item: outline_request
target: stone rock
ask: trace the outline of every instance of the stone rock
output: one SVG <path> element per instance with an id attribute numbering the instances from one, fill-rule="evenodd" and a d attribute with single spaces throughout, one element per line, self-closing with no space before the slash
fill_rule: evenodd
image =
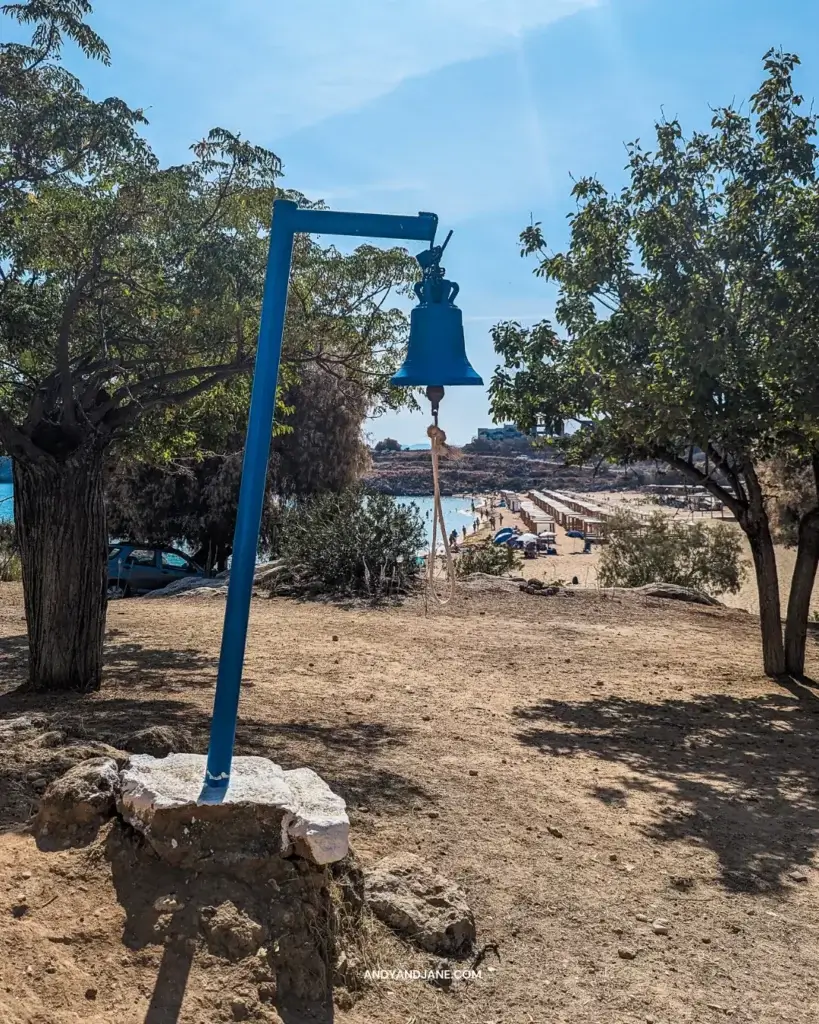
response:
<path id="1" fill-rule="evenodd" d="M 145 754 L 159 758 L 164 757 L 174 752 L 185 752 L 191 749 L 191 741 L 189 735 L 182 730 L 160 725 L 143 728 L 123 737 L 117 741 L 119 746 L 133 754 Z"/>
<path id="2" fill-rule="evenodd" d="M 232 998 L 230 1004 L 233 1019 L 237 1021 L 243 1021 L 249 1019 L 252 1013 L 252 1006 L 249 1000 L 242 997 L 238 996 Z"/>
<path id="3" fill-rule="evenodd" d="M 58 730 L 50 730 L 40 734 L 29 742 L 31 746 L 46 748 L 56 748 L 66 743 L 67 737 L 65 732 Z"/>
<path id="4" fill-rule="evenodd" d="M 39 837 L 67 836 L 73 832 L 95 829 L 114 814 L 116 794 L 119 786 L 119 773 L 115 759 L 104 757 L 96 757 L 77 764 L 47 787 L 41 799 L 34 826 L 35 834 Z"/>
<path id="5" fill-rule="evenodd" d="M 472 947 L 476 936 L 474 916 L 460 887 L 432 870 L 413 854 L 398 854 L 384 858 L 365 873 L 365 895 L 367 903 L 374 914 L 392 929 L 413 941 L 427 951 L 444 955 L 461 953 Z"/>
<path id="6" fill-rule="evenodd" d="M 809 879 L 806 871 L 799 869 L 789 872 L 789 878 L 793 881 L 799 883 L 806 883 Z"/>
<path id="7" fill-rule="evenodd" d="M 0 719 L 0 734 L 4 739 L 8 739 L 12 734 L 23 733 L 45 725 L 47 721 L 43 716 L 31 716 L 25 715 L 7 719 Z"/>
<path id="8" fill-rule="evenodd" d="M 157 853 L 170 864 L 198 870 L 233 870 L 243 874 L 268 867 L 271 859 L 296 853 L 321 865 L 344 859 L 348 851 L 349 827 L 344 801 L 330 790 L 326 783 L 310 769 L 287 771 L 264 757 L 235 757 L 227 789 L 203 787 L 206 763 L 205 755 L 175 753 L 161 759 L 141 754 L 131 758 L 121 774 L 120 812 L 125 819 L 144 834 Z"/>
<path id="9" fill-rule="evenodd" d="M 264 930 L 261 924 L 236 907 L 231 901 L 227 901 L 216 907 L 207 907 L 202 909 L 200 920 L 201 929 L 205 937 L 210 953 L 235 962 L 255 955 L 262 943 L 264 936 Z"/>
<path id="10" fill-rule="evenodd" d="M 258 985 L 258 998 L 263 1003 L 275 1004 L 277 995 L 277 987 L 275 981 L 265 981 Z"/>
<path id="11" fill-rule="evenodd" d="M 669 935 L 669 923 L 666 919 L 658 918 L 652 924 L 652 929 L 655 935 Z"/>
<path id="12" fill-rule="evenodd" d="M 295 818 L 288 826 L 288 834 L 297 847 L 299 853 L 317 864 L 326 864 L 336 862 L 344 858 L 349 850 L 349 824 L 344 800 L 330 789 L 321 777 L 310 768 L 302 768 L 283 772 L 285 781 L 292 791 L 296 800 Z"/>
<path id="13" fill-rule="evenodd" d="M 172 913 L 179 909 L 183 906 L 174 894 L 169 894 L 157 898 L 153 903 L 154 909 L 157 913 L 164 914 Z"/>
<path id="14" fill-rule="evenodd" d="M 674 600 L 710 606 L 720 606 L 721 602 L 701 591 L 673 584 L 663 583 L 654 583 L 635 588 L 633 592 L 643 596 Z"/>
<path id="15" fill-rule="evenodd" d="M 634 950 L 627 948 L 622 948 L 622 947 L 618 949 L 618 955 L 621 959 L 628 960 L 632 960 L 636 959 L 637 954 Z"/>

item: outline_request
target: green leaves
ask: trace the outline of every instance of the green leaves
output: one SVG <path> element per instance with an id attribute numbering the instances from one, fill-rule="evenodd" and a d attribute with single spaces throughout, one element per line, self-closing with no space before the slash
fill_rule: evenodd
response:
<path id="1" fill-rule="evenodd" d="M 657 510 L 646 523 L 628 512 L 616 514 L 607 525 L 607 543 L 602 549 L 599 572 L 600 583 L 606 587 L 637 587 L 652 583 L 671 583 L 713 595 L 738 592 L 746 575 L 746 566 L 741 559 L 741 536 L 737 530 L 726 524 L 707 525 L 701 522 L 690 524 L 676 521 Z"/>
<path id="2" fill-rule="evenodd" d="M 819 394 L 814 368 L 819 364 L 819 187 L 816 180 L 815 116 L 800 113 L 801 101 L 792 84 L 797 57 L 771 50 L 765 57 L 765 80 L 752 98 L 749 116 L 729 107 L 715 112 L 711 132 L 686 136 L 678 121 L 657 123 L 655 150 L 629 145 L 629 183 L 616 195 L 591 176 L 579 179 L 571 192 L 577 205 L 570 217 L 571 241 L 566 252 L 550 254 L 538 222 L 521 233 L 521 253 L 539 257 L 536 273 L 559 285 L 555 317 L 567 336 L 499 324 L 493 335 L 502 362 L 490 387 L 493 414 L 529 426 L 538 415 L 554 420 L 593 418 L 595 442 L 574 447 L 618 459 L 649 456 L 686 460 L 693 445 L 734 467 L 784 449 L 808 454 L 818 444 Z"/>
<path id="3" fill-rule="evenodd" d="M 93 58 L 109 59 L 104 44 L 82 21 L 91 10 L 86 0 L 34 0 L 8 6 L 5 13 L 35 27 L 31 45 L 0 44 L 0 359 L 1 445 L 34 458 L 33 435 L 43 456 L 62 457 L 89 441 L 104 446 L 128 429 L 122 447 L 165 458 L 191 454 L 197 436 L 205 451 L 224 445 L 243 429 L 244 410 L 230 402 L 219 409 L 202 398 L 211 389 L 223 398 L 248 391 L 246 385 L 233 389 L 228 379 L 251 371 L 258 331 L 273 201 L 282 196 L 315 207 L 299 193 L 280 189 L 281 162 L 278 155 L 220 127 L 192 146 L 190 162 L 162 169 L 138 131 L 145 118 L 115 98 L 95 103 L 59 64 L 61 41 L 70 37 Z M 412 400 L 387 384 L 399 363 L 409 324 L 398 302 L 417 275 L 414 262 L 404 250 L 362 246 L 348 255 L 301 236 L 295 243 L 281 387 L 290 387 L 314 364 L 356 392 L 354 407 L 380 411 Z M 190 413 L 173 412 L 191 401 Z"/>

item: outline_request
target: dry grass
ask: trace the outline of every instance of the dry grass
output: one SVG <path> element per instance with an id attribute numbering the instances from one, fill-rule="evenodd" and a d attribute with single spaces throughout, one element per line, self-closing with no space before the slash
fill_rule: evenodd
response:
<path id="1" fill-rule="evenodd" d="M 781 689 L 760 675 L 756 621 L 742 612 L 576 594 L 549 599 L 477 593 L 426 619 L 421 603 L 390 610 L 350 610 L 276 600 L 254 602 L 238 737 L 240 752 L 266 754 L 285 766 L 311 765 L 348 800 L 355 851 L 365 864 L 396 850 L 414 851 L 464 886 L 475 909 L 480 943 L 497 942 L 501 958 L 484 961 L 482 978 L 446 993 L 420 982 L 380 984 L 336 1020 L 356 1024 L 571 1022 L 575 1024 L 739 1021 L 755 1024 L 819 1020 L 815 860 L 819 834 L 817 700 L 807 688 Z M 180 985 L 162 974 L 162 948 L 133 951 L 122 944 L 123 915 L 113 886 L 77 852 L 39 853 L 28 836 L 0 835 L 0 870 L 8 881 L 0 918 L 0 1019 L 18 1024 L 165 1024 L 204 1024 L 229 1019 L 223 1003 L 232 983 L 229 966 L 192 959 Z M 106 686 L 92 698 L 55 700 L 10 694 L 0 698 L 0 718 L 29 711 L 45 715 L 51 728 L 82 728 L 88 740 L 149 724 L 182 725 L 205 750 L 224 603 L 220 600 L 120 601 L 110 607 Z M 0 587 L 0 690 L 21 680 L 26 659 L 18 588 Z M 26 778 L 31 769 L 7 758 L 0 769 L 2 793 L 22 787 L 21 809 L 35 799 Z M 429 964 L 430 958 L 384 938 L 377 960 L 396 968 Z M 15 920 L 9 910 L 21 891 L 35 908 L 57 896 L 46 910 Z M 650 921 L 667 918 L 670 935 L 654 935 Z M 75 936 L 70 944 L 49 940 L 60 929 Z M 99 989 L 93 1004 L 82 997 L 86 983 Z"/>

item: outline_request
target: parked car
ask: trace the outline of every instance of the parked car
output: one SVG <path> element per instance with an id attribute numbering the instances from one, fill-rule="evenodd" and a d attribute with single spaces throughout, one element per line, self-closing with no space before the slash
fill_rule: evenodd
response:
<path id="1" fill-rule="evenodd" d="M 108 597 L 125 597 L 163 588 L 176 580 L 192 577 L 206 577 L 207 573 L 185 554 L 170 547 L 155 547 L 124 542 L 109 545 L 108 562 Z"/>

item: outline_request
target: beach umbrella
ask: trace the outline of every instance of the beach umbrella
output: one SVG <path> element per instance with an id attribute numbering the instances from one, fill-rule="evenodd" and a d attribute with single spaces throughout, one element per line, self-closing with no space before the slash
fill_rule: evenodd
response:
<path id="1" fill-rule="evenodd" d="M 517 539 L 523 543 L 523 544 L 531 542 L 537 542 L 538 538 L 536 534 L 530 533 L 526 533 L 519 535 Z"/>
<path id="2" fill-rule="evenodd" d="M 582 531 L 572 530 L 566 532 L 566 536 L 570 538 L 581 539 L 585 539 L 585 535 Z"/>

